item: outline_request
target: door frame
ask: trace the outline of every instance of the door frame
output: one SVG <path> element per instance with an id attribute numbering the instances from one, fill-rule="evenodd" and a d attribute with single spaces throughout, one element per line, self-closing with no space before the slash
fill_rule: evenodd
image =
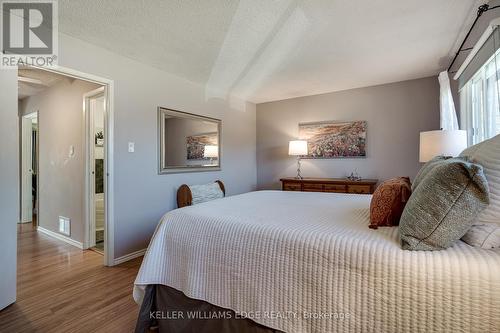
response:
<path id="1" fill-rule="evenodd" d="M 25 204 L 23 199 L 24 199 L 24 169 L 25 149 L 24 145 L 25 141 L 25 137 L 24 126 L 23 120 L 36 118 L 38 123 L 38 110 L 27 114 L 20 115 L 20 123 L 21 133 L 20 135 L 21 139 L 20 146 L 21 144 L 20 155 L 20 159 L 21 163 L 20 170 L 21 175 L 20 176 L 20 223 L 26 223 L 31 222 L 33 226 L 37 225 L 33 219 L 34 208 L 32 199 L 30 200 L 31 204 L 31 220 L 23 220 Z M 38 202 L 38 175 L 37 177 L 37 189 L 36 193 L 35 202 Z M 39 141 L 37 138 L 35 150 L 38 152 Z M 32 161 L 33 153 L 33 147 L 31 145 L 31 162 L 33 165 L 33 159 Z M 38 172 L 38 157 L 35 162 L 37 164 L 36 168 Z M 33 141 L 33 134 L 31 134 L 31 144 Z M 32 189 L 28 191 L 32 194 Z M 31 167 L 32 173 L 33 171 Z"/>
<path id="2" fill-rule="evenodd" d="M 83 98 L 84 106 L 84 122 L 85 126 L 84 130 L 85 138 L 85 161 L 86 177 L 85 181 L 86 205 L 85 231 L 84 244 L 85 249 L 95 246 L 95 223 L 96 225 L 95 216 L 95 180 L 94 149 L 94 114 L 91 108 L 91 100 L 98 98 L 102 96 L 106 99 L 104 86 L 84 94 Z M 106 143 L 107 139 L 106 122 L 104 125 L 104 161 L 106 161 Z M 107 193 L 106 181 L 104 184 L 104 200 L 105 200 Z M 107 110 L 105 105 L 104 117 L 106 117 Z M 104 233 L 106 233 L 106 226 L 104 229 Z"/>
<path id="3" fill-rule="evenodd" d="M 109 266 L 114 266 L 114 203 L 114 155 L 113 157 L 114 148 L 114 81 L 110 79 L 82 72 L 72 69 L 60 66 L 56 66 L 49 68 L 34 66 L 27 66 L 29 67 L 54 73 L 97 84 L 102 85 L 104 90 L 104 94 L 106 101 L 106 110 L 104 124 L 106 134 L 104 150 L 104 173 L 105 177 L 104 182 L 105 192 L 104 204 L 105 214 L 104 251 L 104 265 Z M 84 214 L 85 228 L 88 232 L 88 216 L 87 202 L 89 197 L 87 185 L 84 195 L 84 202 L 85 212 Z M 82 103 L 82 115 L 85 128 L 86 124 L 85 103 Z M 85 180 L 88 180 L 88 170 L 85 166 L 84 171 Z M 88 235 L 86 235 L 84 241 L 84 245 L 86 244 Z M 86 133 L 86 127 L 82 132 Z M 88 158 L 88 153 L 85 157 Z"/>

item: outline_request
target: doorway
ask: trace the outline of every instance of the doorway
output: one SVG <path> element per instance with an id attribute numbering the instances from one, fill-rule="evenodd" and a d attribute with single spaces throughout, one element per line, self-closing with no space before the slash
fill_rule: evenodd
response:
<path id="1" fill-rule="evenodd" d="M 32 223 L 33 226 L 36 226 L 37 209 L 38 201 L 37 189 L 38 187 L 37 177 L 38 161 L 37 157 L 38 145 L 38 111 L 22 116 L 21 121 L 21 214 L 20 223 Z"/>
<path id="2" fill-rule="evenodd" d="M 112 182 L 112 128 L 112 103 L 113 81 L 106 79 L 64 68 L 50 69 L 31 67 L 20 67 L 18 71 L 18 97 L 20 137 L 20 200 L 21 212 L 19 221 L 24 228 L 31 227 L 27 222 L 31 222 L 36 232 L 40 232 L 84 250 L 91 249 L 103 254 L 103 264 L 109 266 L 114 265 L 114 250 L 106 244 L 113 244 L 112 211 L 112 205 L 108 205 L 112 192 L 108 193 L 108 182 Z"/>

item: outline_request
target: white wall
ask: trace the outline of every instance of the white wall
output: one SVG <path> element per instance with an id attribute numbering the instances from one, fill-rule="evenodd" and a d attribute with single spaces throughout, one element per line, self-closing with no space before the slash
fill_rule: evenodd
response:
<path id="1" fill-rule="evenodd" d="M 83 243 L 85 230 L 84 209 L 85 181 L 84 177 L 85 167 L 85 154 L 83 104 L 83 98 L 84 94 L 98 88 L 98 85 L 80 80 L 62 82 L 37 95 L 23 99 L 20 104 L 21 114 L 27 114 L 38 111 L 39 133 L 39 186 L 38 193 L 39 201 L 38 205 L 39 211 L 37 218 L 40 226 L 51 231 L 58 232 L 58 217 L 63 216 L 71 219 L 71 233 L 70 238 Z M 70 146 L 74 146 L 74 156 L 69 156 Z"/>
<path id="2" fill-rule="evenodd" d="M 229 195 L 250 191 L 256 188 L 256 171 L 255 104 L 243 103 L 244 109 L 232 107 L 228 101 L 215 99 L 207 100 L 204 87 L 185 80 L 65 35 L 61 35 L 59 43 L 59 65 L 114 80 L 115 88 L 114 188 L 115 235 L 114 254 L 116 258 L 146 247 L 159 220 L 164 213 L 176 207 L 176 190 L 180 184 L 206 183 L 218 179 L 224 180 Z M 157 106 L 159 106 L 222 119 L 222 170 L 218 172 L 209 172 L 161 175 L 157 174 Z M 127 153 L 127 142 L 135 142 L 135 153 Z"/>
<path id="3" fill-rule="evenodd" d="M 17 71 L 13 70 L 0 70 L 0 175 L 0 268 L 0 310 L 15 301 L 16 295 L 16 262 L 17 250 L 16 245 L 17 241 L 16 232 L 17 224 L 20 215 L 19 178 L 19 126 L 17 96 Z"/>
<path id="4" fill-rule="evenodd" d="M 353 159 L 330 159 L 302 160 L 302 176 L 307 177 L 345 177 L 356 169 L 362 177 L 383 180 L 399 176 L 415 176 L 421 165 L 418 160 L 419 142 L 419 132 L 423 131 L 439 129 L 439 87 L 437 77 L 427 78 L 317 95 L 261 104 L 257 105 L 257 147 L 258 187 L 262 189 L 280 188 L 279 178 L 296 175 L 295 157 L 288 156 L 288 141 L 298 138 L 298 123 L 334 120 L 338 121 L 367 120 L 367 158 Z"/>

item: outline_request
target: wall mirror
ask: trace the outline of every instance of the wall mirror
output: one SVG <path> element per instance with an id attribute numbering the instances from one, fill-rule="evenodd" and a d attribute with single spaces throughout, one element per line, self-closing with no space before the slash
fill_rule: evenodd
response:
<path id="1" fill-rule="evenodd" d="M 202 171 L 213 171 L 220 170 L 221 165 L 220 160 L 221 142 L 220 138 L 221 128 L 221 120 L 210 118 L 160 107 L 158 108 L 159 138 L 159 174 Z"/>

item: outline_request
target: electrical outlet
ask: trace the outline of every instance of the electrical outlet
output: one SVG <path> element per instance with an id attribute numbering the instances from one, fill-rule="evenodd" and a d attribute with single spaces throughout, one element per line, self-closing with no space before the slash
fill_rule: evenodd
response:
<path id="1" fill-rule="evenodd" d="M 70 236 L 70 219 L 66 217 L 60 216 L 59 217 L 59 233 L 66 234 L 64 235 Z"/>
<path id="2" fill-rule="evenodd" d="M 135 149 L 135 143 L 133 142 L 128 142 L 128 152 L 130 153 L 134 153 Z"/>

